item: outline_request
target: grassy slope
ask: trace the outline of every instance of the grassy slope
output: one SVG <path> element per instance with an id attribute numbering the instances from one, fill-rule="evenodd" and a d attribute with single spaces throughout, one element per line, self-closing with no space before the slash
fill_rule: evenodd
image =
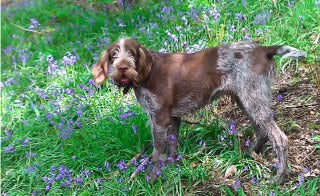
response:
<path id="1" fill-rule="evenodd" d="M 166 49 L 172 51 L 197 50 L 197 44 L 202 48 L 245 39 L 246 34 L 264 44 L 288 44 L 307 51 L 309 55 L 308 62 L 314 63 L 319 55 L 319 47 L 313 45 L 314 35 L 319 34 L 319 9 L 314 1 L 298 1 L 290 8 L 287 1 L 281 1 L 274 6 L 269 0 L 250 2 L 246 8 L 241 1 L 223 1 L 215 4 L 210 1 L 195 0 L 182 3 L 149 3 L 125 12 L 120 12 L 111 14 L 104 10 L 93 11 L 89 8 L 85 9 L 68 2 L 48 0 L 6 9 L 2 12 L 2 50 L 10 46 L 15 47 L 11 54 L 2 53 L 2 83 L 13 77 L 15 82 L 2 88 L 2 130 L 1 153 L 2 193 L 7 192 L 13 195 L 25 195 L 35 191 L 44 194 L 47 184 L 42 178 L 49 175 L 53 165 L 59 168 L 63 164 L 73 171 L 73 178 L 79 176 L 87 168 L 93 173 L 86 177 L 82 187 L 73 181 L 73 188 L 61 189 L 61 181 L 55 181 L 49 194 L 109 194 L 124 194 L 129 193 L 134 195 L 138 193 L 179 194 L 194 192 L 209 179 L 216 179 L 229 165 L 236 164 L 238 171 L 237 178 L 250 178 L 256 176 L 263 181 L 259 186 L 251 185 L 253 193 L 262 190 L 264 194 L 274 191 L 290 194 L 304 192 L 308 195 L 315 194 L 317 179 L 309 180 L 299 188 L 291 190 L 292 186 L 270 186 L 263 183 L 265 173 L 269 173 L 269 169 L 257 163 L 251 157 L 243 155 L 243 141 L 235 136 L 228 136 L 228 127 L 221 121 L 213 123 L 206 120 L 211 110 L 202 111 L 194 116 L 201 117 L 203 126 L 192 126 L 182 125 L 181 134 L 183 142 L 180 150 L 186 157 L 179 166 L 171 166 L 163 172 L 166 177 L 151 185 L 146 182 L 145 173 L 140 174 L 131 185 L 126 183 L 135 167 L 132 167 L 120 175 L 105 181 L 100 186 L 97 182 L 98 178 L 107 177 L 110 173 L 103 167 L 106 161 L 111 163 L 113 171 L 120 160 L 128 161 L 144 148 L 151 140 L 150 126 L 146 115 L 135 102 L 133 97 L 125 97 L 108 83 L 101 91 L 89 83 L 91 76 L 91 65 L 95 63 L 100 54 L 110 43 L 124 36 L 136 37 L 138 41 L 155 50 Z M 24 31 L 9 22 L 28 28 L 31 18 L 36 18 L 41 24 L 39 31 L 48 33 L 41 35 Z M 51 54 L 59 66 L 59 70 L 67 72 L 63 76 L 47 74 L 49 64 L 46 59 Z M 269 20 L 263 25 L 252 24 L 256 16 L 267 10 L 273 10 Z M 64 66 L 61 61 L 68 51 L 80 58 L 74 66 Z M 119 118 L 126 111 L 134 111 L 135 115 L 126 121 Z M 207 143 L 206 153 L 196 153 L 202 148 L 199 142 L 203 140 Z M 72 134 L 69 139 L 60 139 L 61 130 Z M 241 21 L 237 19 L 237 13 L 244 13 L 248 19 Z M 5 153 L 5 149 L 12 144 L 15 148 L 14 153 Z M 178 43 L 168 36 L 167 30 L 178 37 Z M 132 130 L 132 125 L 138 125 L 139 135 L 135 135 Z M 36 157 L 30 158 L 25 157 L 28 152 L 36 153 Z M 219 21 L 213 22 L 216 11 L 220 13 Z M 218 140 L 224 133 L 227 137 L 225 143 Z M 27 173 L 28 167 L 34 167 L 37 171 Z M 171 5 L 172 9 L 169 13 L 161 12 L 165 6 L 169 11 Z M 249 165 L 251 169 L 247 174 L 242 170 Z M 227 187 L 222 186 L 220 191 L 231 192 Z M 230 25 L 235 25 L 236 29 L 232 34 Z M 30 141 L 26 146 L 22 143 L 29 137 Z M 252 135 L 251 130 L 238 130 Z M 189 44 L 186 49 L 182 46 L 185 41 Z M 204 20 L 206 12 L 210 20 Z M 126 27 L 120 27 L 121 19 Z M 81 84 L 85 84 L 88 88 L 80 88 Z M 47 94 L 47 98 L 40 97 L 43 93 Z M 260 27 L 264 34 L 258 35 Z M 27 56 L 26 63 L 20 60 Z M 126 181 L 119 183 L 121 177 Z M 230 140 L 235 145 L 228 145 Z M 72 156 L 76 156 L 76 160 L 72 160 Z M 74 94 L 68 92 L 73 89 Z"/>

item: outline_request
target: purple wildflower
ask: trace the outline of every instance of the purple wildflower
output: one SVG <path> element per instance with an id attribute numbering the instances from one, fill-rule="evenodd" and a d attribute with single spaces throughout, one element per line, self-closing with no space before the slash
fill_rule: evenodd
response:
<path id="1" fill-rule="evenodd" d="M 23 143 L 24 146 L 26 147 L 29 143 L 30 142 L 30 138 L 26 138 Z"/>
<path id="2" fill-rule="evenodd" d="M 199 11 L 195 8 L 193 7 L 191 11 L 191 13 L 194 19 L 197 20 L 199 17 Z"/>
<path id="3" fill-rule="evenodd" d="M 11 77 L 12 78 L 8 78 L 5 82 L 5 85 L 8 86 L 9 86 L 16 83 L 15 79 Z"/>
<path id="4" fill-rule="evenodd" d="M 48 184 L 46 187 L 46 191 L 50 191 L 52 187 L 52 184 Z"/>
<path id="5" fill-rule="evenodd" d="M 241 182 L 239 178 L 236 182 L 235 186 L 235 190 L 238 191 L 239 190 L 241 186 Z"/>
<path id="6" fill-rule="evenodd" d="M 126 162 L 123 160 L 122 159 L 119 163 L 118 165 L 117 163 L 117 167 L 121 170 L 119 171 L 125 171 L 127 168 Z"/>
<path id="7" fill-rule="evenodd" d="M 245 166 L 244 171 L 247 172 L 249 171 L 249 167 L 247 166 Z"/>
<path id="8" fill-rule="evenodd" d="M 276 196 L 276 194 L 273 190 L 270 194 L 270 196 Z"/>
<path id="9" fill-rule="evenodd" d="M 92 25 L 96 23 L 95 20 L 94 21 L 91 17 L 89 20 L 90 25 L 91 24 Z"/>
<path id="10" fill-rule="evenodd" d="M 159 170 L 156 172 L 156 176 L 160 177 L 161 176 L 163 175 L 161 170 Z"/>
<path id="11" fill-rule="evenodd" d="M 74 154 L 72 157 L 73 162 L 74 161 L 76 160 L 76 156 Z"/>
<path id="12" fill-rule="evenodd" d="M 220 137 L 220 141 L 223 142 L 224 142 L 224 141 L 226 137 L 225 135 L 221 135 Z"/>
<path id="13" fill-rule="evenodd" d="M 148 175 L 146 175 L 146 180 L 149 184 L 151 181 L 151 177 Z"/>
<path id="14" fill-rule="evenodd" d="M 36 172 L 39 170 L 35 167 L 30 166 L 30 167 L 27 168 L 26 173 L 28 174 L 32 172 Z"/>
<path id="15" fill-rule="evenodd" d="M 305 180 L 304 175 L 302 174 L 300 175 L 299 176 L 297 186 L 300 187 L 302 186 Z"/>
<path id="16" fill-rule="evenodd" d="M 176 143 L 177 141 L 177 137 L 175 135 L 171 134 L 170 136 L 169 134 L 169 141 L 173 142 L 171 143 Z"/>
<path id="17" fill-rule="evenodd" d="M 274 166 L 278 171 L 280 168 L 280 163 L 275 163 Z"/>
<path id="18" fill-rule="evenodd" d="M 217 22 L 219 21 L 220 17 L 220 10 L 216 11 L 215 11 L 213 15 L 214 17 L 214 21 Z"/>
<path id="19" fill-rule="evenodd" d="M 5 152 L 8 154 L 14 153 L 16 150 L 16 148 L 12 145 L 10 145 L 5 148 Z"/>
<path id="20" fill-rule="evenodd" d="M 132 125 L 132 129 L 133 129 L 135 135 L 139 135 L 138 128 L 138 126 L 136 125 Z"/>
<path id="21" fill-rule="evenodd" d="M 124 0 L 119 0 L 119 3 L 123 8 L 124 4 Z"/>
<path id="22" fill-rule="evenodd" d="M 135 112 L 133 111 L 128 111 L 124 113 L 119 117 L 121 119 L 119 120 L 125 121 L 123 120 L 128 120 L 128 119 L 133 117 L 135 114 Z"/>
<path id="23" fill-rule="evenodd" d="M 206 146 L 206 142 L 202 140 L 199 142 L 199 146 L 200 144 L 203 148 L 204 147 Z"/>
<path id="24" fill-rule="evenodd" d="M 11 54 L 15 47 L 13 46 L 8 46 L 7 48 L 2 51 L 7 55 L 11 55 Z"/>
<path id="25" fill-rule="evenodd" d="M 31 152 L 27 152 L 26 154 L 26 158 L 30 158 L 35 157 L 38 155 L 36 154 Z"/>
<path id="26" fill-rule="evenodd" d="M 36 20 L 38 19 L 32 18 L 30 20 L 32 24 L 29 28 L 29 30 L 33 30 L 39 27 L 40 25 L 40 23 Z"/>
<path id="27" fill-rule="evenodd" d="M 266 10 L 261 13 L 255 16 L 255 18 L 253 22 L 254 25 L 263 25 L 265 24 L 270 20 L 272 11 L 271 10 L 269 11 Z"/>
<path id="28" fill-rule="evenodd" d="M 103 179 L 102 178 L 98 178 L 97 180 L 97 184 L 99 184 L 99 185 L 103 183 Z"/>
<path id="29" fill-rule="evenodd" d="M 188 42 L 184 41 L 182 46 L 184 49 L 187 48 L 188 44 Z"/>
<path id="30" fill-rule="evenodd" d="M 122 183 L 124 182 L 124 177 L 120 177 L 119 182 Z"/>
<path id="31" fill-rule="evenodd" d="M 82 178 L 77 177 L 79 178 L 75 178 L 75 182 L 80 186 L 82 186 L 84 183 L 84 179 Z"/>
<path id="32" fill-rule="evenodd" d="M 246 33 L 244 39 L 247 41 L 251 41 L 252 39 L 251 34 L 250 33 Z"/>
<path id="33" fill-rule="evenodd" d="M 109 162 L 105 162 L 104 165 L 108 172 L 111 172 L 112 170 Z"/>
<path id="34" fill-rule="evenodd" d="M 242 4 L 245 5 L 243 6 L 247 8 L 248 6 L 248 4 L 247 0 L 242 0 Z"/>
<path id="35" fill-rule="evenodd" d="M 139 165 L 137 160 L 135 158 L 132 162 L 133 165 L 138 166 Z"/>
<path id="36" fill-rule="evenodd" d="M 180 153 L 176 159 L 176 161 L 181 161 L 182 160 L 184 156 L 182 155 Z"/>
<path id="37" fill-rule="evenodd" d="M 251 143 L 250 138 L 247 138 L 245 142 L 245 146 L 248 147 L 250 147 Z"/>
<path id="38" fill-rule="evenodd" d="M 62 64 L 64 64 L 66 66 L 73 66 L 79 59 L 79 57 L 74 55 L 69 52 L 67 52 L 67 55 L 63 57 Z"/>
<path id="39" fill-rule="evenodd" d="M 253 176 L 252 181 L 253 184 L 257 184 L 258 182 L 258 180 L 255 176 L 254 178 Z"/>
<path id="40" fill-rule="evenodd" d="M 86 169 L 82 172 L 82 176 L 90 177 L 92 173 L 93 172 L 87 169 Z"/>
<path id="41" fill-rule="evenodd" d="M 174 158 L 170 156 L 168 158 L 168 162 L 173 163 L 174 162 Z"/>
<path id="42" fill-rule="evenodd" d="M 142 164 L 140 164 L 137 169 L 137 174 L 138 174 L 145 170 L 145 166 Z"/>
<path id="43" fill-rule="evenodd" d="M 236 122 L 232 120 L 230 126 L 229 135 L 237 135 L 237 131 L 235 123 Z"/>
<path id="44" fill-rule="evenodd" d="M 245 15 L 241 13 L 237 13 L 236 15 L 239 22 L 240 21 L 246 20 L 246 16 Z"/>
<path id="45" fill-rule="evenodd" d="M 258 28 L 256 32 L 258 36 L 259 35 L 263 35 L 264 32 L 263 31 L 261 28 Z"/>
<path id="46" fill-rule="evenodd" d="M 277 98 L 278 103 L 279 102 L 283 102 L 284 98 L 282 95 L 278 95 Z"/>

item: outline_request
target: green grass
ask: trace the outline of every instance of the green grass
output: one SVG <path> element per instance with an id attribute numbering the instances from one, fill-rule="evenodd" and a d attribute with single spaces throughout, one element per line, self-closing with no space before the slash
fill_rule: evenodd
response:
<path id="1" fill-rule="evenodd" d="M 245 39 L 249 34 L 252 39 L 267 45 L 288 44 L 308 52 L 307 63 L 316 65 L 320 54 L 319 46 L 314 45 L 314 36 L 320 33 L 319 3 L 313 0 L 297 0 L 292 7 L 288 6 L 288 1 L 279 1 L 275 6 L 270 0 L 256 1 L 249 1 L 247 7 L 240 1 L 219 1 L 200 0 L 173 2 L 144 1 L 127 11 L 108 11 L 93 5 L 102 5 L 102 1 L 90 1 L 92 6 L 79 6 L 72 2 L 47 0 L 13 6 L 3 9 L 1 19 L 1 50 L 1 80 L 4 86 L 1 90 L 1 194 L 7 193 L 11 195 L 29 195 L 34 191 L 41 195 L 45 194 L 48 183 L 43 181 L 43 177 L 50 176 L 51 167 L 64 165 L 72 171 L 72 179 L 79 177 L 87 169 L 91 171 L 91 175 L 83 176 L 84 181 L 81 186 L 73 180 L 71 189 L 60 186 L 67 180 L 54 181 L 48 195 L 136 195 L 140 194 L 157 195 L 213 194 L 209 182 L 219 182 L 226 169 L 233 164 L 237 167 L 236 179 L 248 182 L 251 192 L 246 192 L 241 184 L 238 194 L 259 194 L 268 195 L 273 191 L 285 195 L 319 195 L 319 178 L 307 178 L 301 187 L 296 188 L 298 176 L 292 177 L 292 183 L 284 185 L 271 185 L 266 182 L 266 176 L 271 174 L 270 169 L 258 162 L 245 152 L 244 141 L 246 137 L 228 136 L 229 126 L 226 119 L 212 121 L 212 109 L 203 110 L 193 116 L 202 123 L 198 125 L 182 124 L 180 135 L 182 143 L 179 152 L 185 156 L 179 165 L 171 165 L 163 171 L 164 177 L 153 183 L 147 183 L 145 171 L 138 175 L 130 185 L 128 181 L 135 167 L 131 166 L 128 170 L 108 179 L 117 170 L 116 165 L 122 160 L 129 161 L 145 147 L 152 139 L 148 117 L 136 102 L 132 94 L 125 96 L 108 82 L 101 90 L 89 83 L 92 78 L 91 68 L 97 61 L 101 53 L 110 43 L 124 36 L 133 37 L 146 46 L 155 50 L 166 49 L 172 52 L 198 49 L 197 43 L 201 49 Z M 264 24 L 252 24 L 257 14 L 272 10 L 269 20 Z M 79 58 L 73 66 L 64 66 L 61 61 L 68 51 Z M 225 195 L 233 195 L 237 193 L 226 185 L 218 183 L 214 190 Z M 31 25 L 30 18 L 36 18 L 41 25 L 35 30 L 42 34 L 28 32 L 16 26 L 27 28 Z M 52 56 L 59 67 L 53 74 L 48 74 L 48 56 Z M 294 61 L 280 61 L 278 58 L 279 70 L 285 65 L 300 66 Z M 120 116 L 127 111 L 134 111 L 134 116 L 127 120 L 121 120 Z M 254 175 L 262 181 L 257 185 L 250 183 Z M 238 13 L 246 14 L 246 20 L 240 21 L 236 18 Z M 166 31 L 176 35 L 179 42 L 170 39 Z M 104 166 L 104 162 L 110 162 L 112 169 L 110 173 Z M 237 130 L 252 137 L 252 130 Z M 138 125 L 139 135 L 134 134 L 132 125 Z M 68 139 L 60 138 L 62 130 L 69 135 Z M 7 148 L 12 145 L 15 149 L 13 153 L 6 153 Z M 10 46 L 15 46 L 10 54 L 3 51 Z M 214 20 L 214 12 L 220 12 L 219 21 Z M 170 10 L 171 5 L 173 10 L 169 13 L 162 12 L 164 6 Z M 36 157 L 26 157 L 27 152 L 36 153 Z M 28 167 L 34 167 L 37 171 L 27 172 Z M 206 141 L 206 147 L 200 146 L 199 141 Z M 99 178 L 105 179 L 101 185 L 96 182 Z M 223 134 L 227 136 L 224 141 L 219 140 Z M 23 145 L 26 138 L 30 139 L 29 144 Z M 237 28 L 231 33 L 231 24 Z M 246 166 L 250 168 L 249 172 L 243 171 Z M 120 28 L 120 19 L 125 26 Z M 183 42 L 189 43 L 185 49 Z M 15 80 L 9 85 L 10 78 Z M 120 178 L 124 179 L 123 183 L 119 182 Z M 26 57 L 26 61 L 20 60 Z"/>

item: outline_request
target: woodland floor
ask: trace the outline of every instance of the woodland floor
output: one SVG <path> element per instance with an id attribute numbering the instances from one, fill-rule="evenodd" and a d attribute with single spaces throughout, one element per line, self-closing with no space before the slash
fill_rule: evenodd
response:
<path id="1" fill-rule="evenodd" d="M 320 119 L 319 115 L 320 107 L 320 97 L 317 93 L 317 89 L 310 77 L 310 71 L 306 68 L 299 68 L 297 71 L 291 68 L 283 73 L 278 74 L 273 90 L 273 100 L 272 108 L 276 115 L 276 121 L 281 130 L 285 132 L 289 139 L 289 148 L 288 152 L 289 168 L 289 174 L 285 182 L 283 187 L 290 187 L 289 190 L 296 189 L 299 175 L 304 175 L 305 178 L 314 178 L 320 176 L 320 149 L 315 147 L 320 142 L 311 139 L 320 134 Z M 238 129 L 245 129 L 251 124 L 242 111 L 234 102 L 234 105 L 229 97 L 225 97 L 218 105 L 218 112 L 219 118 L 230 119 L 235 119 Z M 252 156 L 259 162 L 271 169 L 272 169 L 277 161 L 276 155 L 272 148 L 272 144 L 268 141 L 264 147 L 262 154 L 253 153 Z M 222 176 L 219 178 L 208 181 L 206 185 L 200 186 L 201 191 L 207 192 L 213 194 L 222 194 L 217 188 L 223 184 L 231 188 L 235 183 L 235 179 L 227 179 Z M 246 181 L 242 182 L 245 192 L 250 195 L 252 187 L 251 178 Z M 283 96 L 283 102 L 276 101 L 278 94 Z M 239 137 L 245 139 L 245 135 L 240 133 Z M 306 172 L 309 168 L 310 172 Z"/>

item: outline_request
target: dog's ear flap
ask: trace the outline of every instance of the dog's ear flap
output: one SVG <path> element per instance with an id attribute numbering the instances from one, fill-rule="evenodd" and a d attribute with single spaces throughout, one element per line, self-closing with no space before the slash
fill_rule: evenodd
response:
<path id="1" fill-rule="evenodd" d="M 101 58 L 99 62 L 94 66 L 92 71 L 95 83 L 99 85 L 103 84 L 106 80 L 108 75 L 108 68 L 110 63 L 109 62 L 109 53 L 106 49 L 106 51 L 104 51 Z"/>
<path id="2" fill-rule="evenodd" d="M 137 70 L 139 74 L 139 81 L 137 82 L 141 82 L 145 80 L 146 80 L 149 75 L 151 71 L 153 60 L 151 55 L 147 49 L 144 46 L 140 45 L 139 44 L 138 55 L 138 68 Z"/>

